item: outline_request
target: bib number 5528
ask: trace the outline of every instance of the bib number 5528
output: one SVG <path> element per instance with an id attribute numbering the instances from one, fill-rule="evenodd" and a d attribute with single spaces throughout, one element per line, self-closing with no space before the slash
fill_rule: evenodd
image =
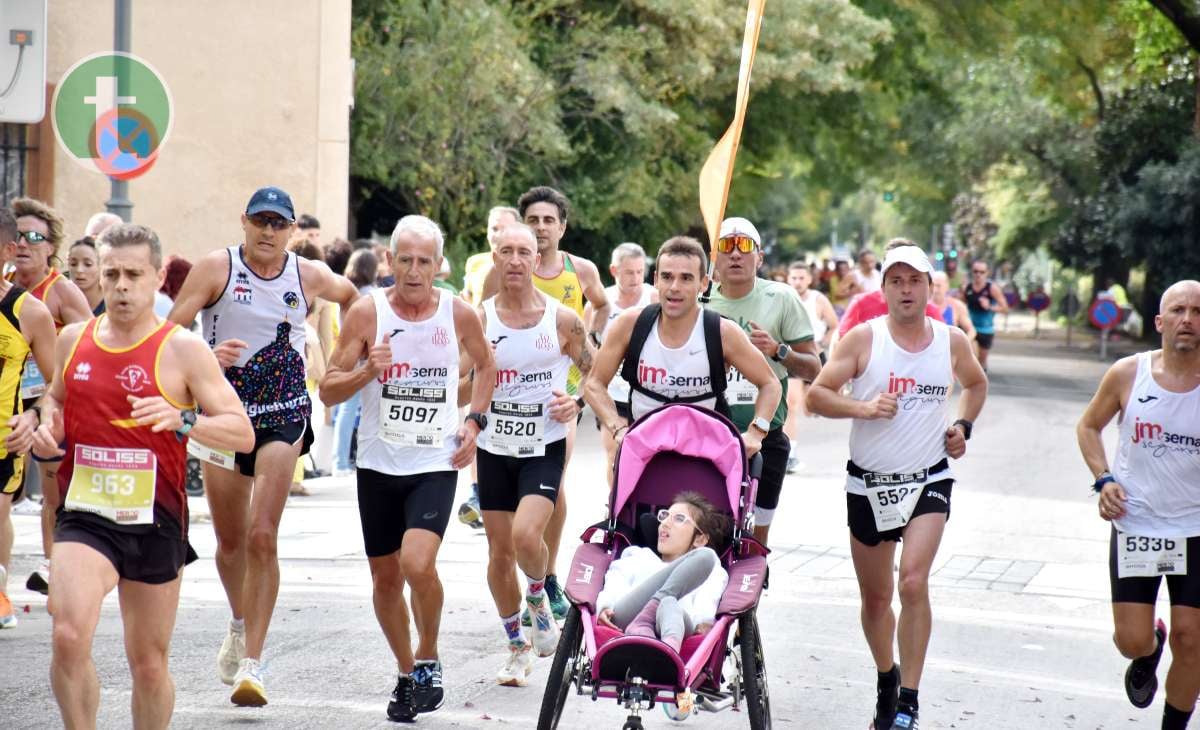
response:
<path id="1" fill-rule="evenodd" d="M 900 487 L 896 488 L 892 488 L 880 491 L 876 493 L 877 500 L 881 506 L 898 505 L 912 492 L 919 489 L 918 487 Z"/>

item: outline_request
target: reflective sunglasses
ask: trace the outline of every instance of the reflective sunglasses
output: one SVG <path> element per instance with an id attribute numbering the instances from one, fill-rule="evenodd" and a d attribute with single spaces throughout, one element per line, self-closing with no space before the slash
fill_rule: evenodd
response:
<path id="1" fill-rule="evenodd" d="M 747 236 L 739 235 L 733 235 L 718 239 L 717 248 L 718 253 L 727 254 L 732 252 L 735 248 L 743 254 L 749 254 L 756 250 L 758 245 L 753 239 Z"/>
<path id="2" fill-rule="evenodd" d="M 292 222 L 284 218 L 275 216 L 267 216 L 259 214 L 255 214 L 248 217 L 251 223 L 259 228 L 263 228 L 269 225 L 272 229 L 277 231 L 285 229 L 292 225 Z"/>
<path id="3" fill-rule="evenodd" d="M 46 241 L 47 237 L 36 231 L 30 230 L 28 231 L 20 232 L 17 239 L 24 238 L 27 243 L 34 244 Z"/>
<path id="4" fill-rule="evenodd" d="M 674 526 L 682 526 L 690 522 L 695 526 L 694 520 L 686 514 L 680 513 L 673 513 L 666 509 L 660 509 L 657 513 L 657 520 L 661 523 L 666 522 L 669 518 Z"/>

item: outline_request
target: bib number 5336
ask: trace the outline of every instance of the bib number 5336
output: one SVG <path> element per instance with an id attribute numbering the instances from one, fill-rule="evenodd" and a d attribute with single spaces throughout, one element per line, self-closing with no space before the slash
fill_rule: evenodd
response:
<path id="1" fill-rule="evenodd" d="M 1117 566 L 1118 578 L 1139 577 L 1155 577 L 1165 575 L 1181 575 L 1187 573 L 1187 539 L 1152 537 L 1117 532 Z"/>

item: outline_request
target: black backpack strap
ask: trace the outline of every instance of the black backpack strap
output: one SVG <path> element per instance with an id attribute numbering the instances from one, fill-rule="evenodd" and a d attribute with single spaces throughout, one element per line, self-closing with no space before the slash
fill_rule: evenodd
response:
<path id="1" fill-rule="evenodd" d="M 640 355 L 661 311 L 661 305 L 656 303 L 645 306 L 639 314 L 632 331 L 623 362 L 620 376 L 634 389 L 644 392 L 640 385 L 637 375 L 637 369 Z"/>
<path id="2" fill-rule="evenodd" d="M 723 344 L 720 332 L 722 316 L 714 310 L 703 309 L 703 326 L 713 394 L 715 398 L 714 410 L 727 418 L 732 419 L 732 414 L 725 396 L 725 392 L 727 388 L 727 371 L 723 351 Z"/>

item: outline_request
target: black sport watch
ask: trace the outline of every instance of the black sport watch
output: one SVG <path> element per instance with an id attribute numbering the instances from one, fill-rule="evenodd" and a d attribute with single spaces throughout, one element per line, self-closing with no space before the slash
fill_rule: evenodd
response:
<path id="1" fill-rule="evenodd" d="M 186 436 L 195 425 L 197 421 L 197 413 L 193 410 L 187 409 L 180 412 L 182 423 L 181 427 L 175 432 L 177 436 L 181 437 Z"/>
<path id="2" fill-rule="evenodd" d="M 960 426 L 963 432 L 964 440 L 970 440 L 973 428 L 973 424 L 971 421 L 964 419 L 957 419 L 952 425 Z"/>
<path id="3" fill-rule="evenodd" d="M 780 342 L 777 348 L 776 352 L 772 358 L 774 360 L 781 363 L 786 359 L 787 355 L 791 348 L 787 343 Z"/>
<path id="4" fill-rule="evenodd" d="M 470 412 L 465 418 L 465 420 L 474 422 L 477 426 L 480 432 L 485 431 L 488 423 L 487 414 L 479 412 Z"/>

